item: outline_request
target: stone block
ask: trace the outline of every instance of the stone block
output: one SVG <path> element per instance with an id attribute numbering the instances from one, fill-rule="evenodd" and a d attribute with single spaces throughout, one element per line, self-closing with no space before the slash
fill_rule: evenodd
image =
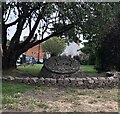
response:
<path id="1" fill-rule="evenodd" d="M 34 82 L 33 78 L 29 78 L 29 80 L 30 84 L 34 84 Z"/>
<path id="2" fill-rule="evenodd" d="M 94 84 L 94 80 L 91 78 L 87 78 L 88 80 L 89 85 L 90 84 Z"/>
<path id="3" fill-rule="evenodd" d="M 37 83 L 38 82 L 38 78 L 36 77 L 32 79 L 35 81 L 33 82 Z"/>
<path id="4" fill-rule="evenodd" d="M 92 78 L 88 77 L 86 77 L 86 80 L 84 82 L 86 87 L 89 89 L 96 88 L 94 87 L 95 85 L 94 84 L 94 80 Z M 86 83 L 85 84 L 85 82 L 86 82 Z"/>
<path id="5" fill-rule="evenodd" d="M 38 81 L 38 78 L 36 77 L 32 77 L 34 78 L 29 78 L 29 83 L 31 84 L 35 84 L 36 85 Z"/>
<path id="6" fill-rule="evenodd" d="M 104 77 L 98 77 L 98 82 L 99 80 L 98 87 L 103 88 L 106 86 L 106 78 Z"/>
<path id="7" fill-rule="evenodd" d="M 96 77 L 91 77 L 92 81 L 93 79 L 95 84 L 97 83 L 98 84 L 99 83 L 99 79 Z"/>
<path id="8" fill-rule="evenodd" d="M 109 83 L 113 82 L 114 78 L 115 77 L 108 77 L 107 79 Z"/>
<path id="9" fill-rule="evenodd" d="M 114 77 L 120 77 L 120 72 L 114 72 L 113 78 Z"/>
<path id="10" fill-rule="evenodd" d="M 49 86 L 50 84 L 51 79 L 49 78 L 45 78 L 44 82 L 45 84 L 45 85 Z"/>
<path id="11" fill-rule="evenodd" d="M 2 80 L 5 81 L 9 81 L 7 77 L 2 77 Z"/>
<path id="12" fill-rule="evenodd" d="M 25 79 L 24 77 L 23 83 L 28 84 L 29 83 L 29 79 L 31 78 L 27 77 Z"/>
<path id="13" fill-rule="evenodd" d="M 70 81 L 72 86 L 76 86 L 77 84 L 77 79 L 75 78 L 69 78 Z"/>
<path id="14" fill-rule="evenodd" d="M 84 87 L 83 85 L 84 88 L 89 88 L 90 85 L 94 85 L 92 84 L 94 83 L 90 84 L 89 82 L 90 78 L 89 80 L 86 76 L 86 78 L 81 78 L 83 79 L 83 83 Z"/>
<path id="15" fill-rule="evenodd" d="M 119 78 L 118 77 L 114 77 L 113 81 L 115 82 L 119 82 Z"/>
<path id="16" fill-rule="evenodd" d="M 118 77 L 114 77 L 113 81 L 113 85 L 116 86 L 120 87 L 118 86 L 120 86 L 120 82 Z"/>
<path id="17" fill-rule="evenodd" d="M 51 78 L 50 82 L 52 86 L 53 85 L 56 85 L 56 79 Z"/>
<path id="18" fill-rule="evenodd" d="M 24 79 L 19 77 L 15 77 L 15 82 L 23 82 Z"/>
<path id="19" fill-rule="evenodd" d="M 84 79 L 78 78 L 77 79 L 77 85 L 76 86 L 80 88 L 83 88 L 84 85 L 83 80 Z"/>
<path id="20" fill-rule="evenodd" d="M 69 84 L 70 81 L 69 78 L 65 78 L 63 82 L 64 84 L 64 86 L 69 86 L 70 82 Z"/>
<path id="21" fill-rule="evenodd" d="M 58 85 L 62 85 L 63 87 L 64 83 L 64 79 L 60 78 L 58 80 Z"/>
<path id="22" fill-rule="evenodd" d="M 14 77 L 10 76 L 7 77 L 9 81 L 14 81 L 16 79 Z"/>
<path id="23" fill-rule="evenodd" d="M 89 82 L 88 78 L 83 78 L 83 81 L 86 86 L 87 84 L 88 86 Z"/>
<path id="24" fill-rule="evenodd" d="M 114 72 L 106 72 L 106 76 L 111 77 L 109 76 L 114 76 Z"/>
<path id="25" fill-rule="evenodd" d="M 105 80 L 104 84 L 104 88 L 111 88 L 113 86 L 112 83 L 113 81 L 111 77 L 107 77 Z"/>
<path id="26" fill-rule="evenodd" d="M 45 79 L 43 78 L 39 78 L 38 81 L 37 85 L 44 85 L 45 83 Z"/>

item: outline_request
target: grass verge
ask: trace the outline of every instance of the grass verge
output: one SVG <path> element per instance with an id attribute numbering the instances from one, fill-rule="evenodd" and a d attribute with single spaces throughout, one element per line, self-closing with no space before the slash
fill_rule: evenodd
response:
<path id="1" fill-rule="evenodd" d="M 65 112 L 63 111 L 72 112 L 76 111 L 79 112 L 83 112 L 87 111 L 98 112 L 102 111 L 103 112 L 116 112 L 118 109 L 118 90 L 116 89 L 108 89 L 110 90 L 103 89 L 99 89 L 95 90 L 93 89 L 89 89 L 69 88 L 62 88 L 46 87 L 44 86 L 40 87 L 36 87 L 31 85 L 17 84 L 7 82 L 3 82 L 3 94 L 2 99 L 3 105 L 2 107 L 3 111 L 22 111 L 27 112 L 25 111 L 34 112 L 32 111 L 39 112 L 46 111 L 51 112 L 49 111 L 58 112 Z"/>
<path id="2" fill-rule="evenodd" d="M 38 76 L 41 69 L 43 65 L 41 64 L 34 64 L 33 66 L 29 65 L 25 66 L 26 67 L 22 66 L 18 66 L 16 70 L 13 70 L 3 71 L 3 76 L 6 75 L 10 75 L 14 76 L 19 75 L 27 75 Z M 105 76 L 105 73 L 97 73 L 97 72 L 94 68 L 94 66 L 90 65 L 82 65 L 81 64 L 80 69 L 83 73 L 90 75 L 88 76 Z"/>

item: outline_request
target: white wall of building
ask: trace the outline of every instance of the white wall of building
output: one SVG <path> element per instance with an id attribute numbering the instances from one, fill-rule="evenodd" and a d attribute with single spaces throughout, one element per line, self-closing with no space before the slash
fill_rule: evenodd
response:
<path id="1" fill-rule="evenodd" d="M 67 46 L 62 54 L 63 55 L 69 56 L 70 55 L 72 57 L 80 54 L 80 45 L 76 44 L 78 43 L 73 42 L 68 45 L 70 46 Z M 78 52 L 78 50 L 79 50 L 79 51 Z"/>

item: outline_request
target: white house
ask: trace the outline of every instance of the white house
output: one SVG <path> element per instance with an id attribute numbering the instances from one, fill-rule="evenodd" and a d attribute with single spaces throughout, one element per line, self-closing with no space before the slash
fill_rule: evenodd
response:
<path id="1" fill-rule="evenodd" d="M 78 43 L 73 42 L 71 43 L 66 47 L 64 51 L 61 55 L 64 55 L 69 56 L 70 55 L 72 57 L 80 54 L 80 45 L 76 44 Z"/>

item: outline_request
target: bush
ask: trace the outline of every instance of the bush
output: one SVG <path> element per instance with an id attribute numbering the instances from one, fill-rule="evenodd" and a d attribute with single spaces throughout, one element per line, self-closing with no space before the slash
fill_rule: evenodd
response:
<path id="1" fill-rule="evenodd" d="M 52 55 L 50 56 L 55 56 L 62 53 L 64 50 L 64 49 L 66 46 L 65 40 L 59 37 L 54 37 L 49 39 L 43 43 L 42 44 L 42 48 L 44 52 L 48 52 Z"/>
<path id="2" fill-rule="evenodd" d="M 83 65 L 88 65 L 89 61 L 89 55 L 84 53 L 81 53 L 80 56 L 80 64 Z"/>
<path id="3" fill-rule="evenodd" d="M 80 56 L 77 55 L 72 58 L 76 59 L 80 64 Z"/>

